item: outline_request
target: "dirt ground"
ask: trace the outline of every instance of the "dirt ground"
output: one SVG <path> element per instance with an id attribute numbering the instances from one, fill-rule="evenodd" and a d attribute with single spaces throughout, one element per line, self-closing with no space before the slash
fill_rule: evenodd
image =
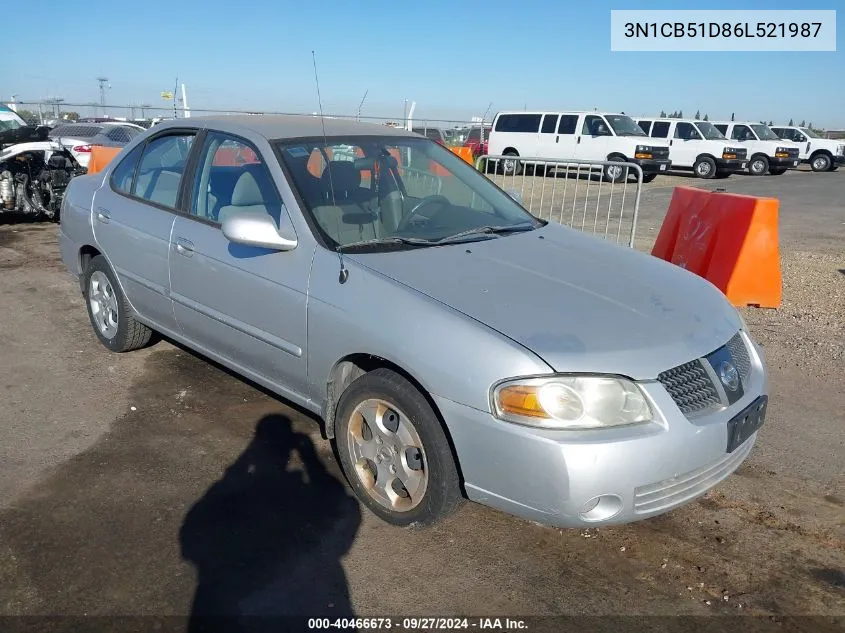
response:
<path id="1" fill-rule="evenodd" d="M 845 332 L 845 173 L 790 173 L 776 178 L 731 177 L 717 186 L 780 199 L 785 304 L 779 310 L 744 309 L 752 333 L 763 343 L 769 365 L 771 399 L 767 421 L 749 458 L 739 470 L 702 499 L 662 517 L 620 527 L 564 531 L 535 525 L 468 502 L 445 523 L 431 528 L 399 530 L 380 522 L 350 498 L 331 451 L 313 418 L 197 356 L 166 342 L 124 356 L 110 353 L 94 339 L 78 287 L 59 263 L 56 225 L 35 223 L 0 225 L 0 390 L 0 615 L 186 615 L 205 609 L 263 615 L 287 614 L 293 608 L 356 616 L 441 615 L 491 616 L 594 615 L 653 616 L 758 615 L 766 618 L 744 620 L 738 631 L 773 617 L 800 616 L 778 630 L 839 631 L 845 622 Z M 647 249 L 658 229 L 674 185 L 692 182 L 667 175 L 650 184 L 643 195 L 637 247 Z M 811 620 L 803 616 L 841 616 L 837 619 Z"/>

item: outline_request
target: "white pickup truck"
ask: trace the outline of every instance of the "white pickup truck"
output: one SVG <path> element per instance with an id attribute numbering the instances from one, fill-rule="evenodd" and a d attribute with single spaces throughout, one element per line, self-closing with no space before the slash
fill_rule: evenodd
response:
<path id="1" fill-rule="evenodd" d="M 799 158 L 802 162 L 810 165 L 813 171 L 822 172 L 835 170 L 841 165 L 845 164 L 845 140 L 826 139 L 821 137 L 809 128 L 789 125 L 785 126 L 771 126 L 772 131 L 781 139 L 792 141 L 799 144 Z"/>

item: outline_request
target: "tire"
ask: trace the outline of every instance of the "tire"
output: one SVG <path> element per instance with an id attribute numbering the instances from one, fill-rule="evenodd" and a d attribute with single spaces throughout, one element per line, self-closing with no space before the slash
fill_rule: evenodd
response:
<path id="1" fill-rule="evenodd" d="M 102 344 L 112 352 L 125 352 L 141 348 L 148 344 L 152 336 L 152 330 L 134 318 L 132 309 L 122 292 L 110 267 L 103 255 L 98 255 L 91 259 L 85 270 L 83 292 L 90 320 L 95 333 Z"/>
<path id="2" fill-rule="evenodd" d="M 502 174 L 507 176 L 514 175 L 521 175 L 523 171 L 523 166 L 521 162 L 514 159 L 510 160 L 506 159 L 501 159 L 501 166 Z M 503 156 L 520 156 L 515 150 L 506 150 L 503 154 Z"/>
<path id="3" fill-rule="evenodd" d="M 655 180 L 658 175 L 657 173 L 651 173 L 647 174 L 643 174 L 642 182 L 645 183 L 649 183 Z"/>
<path id="4" fill-rule="evenodd" d="M 834 165 L 833 164 L 829 170 L 829 171 L 833 172 L 839 169 L 840 166 L 835 164 Z"/>
<path id="5" fill-rule="evenodd" d="M 769 170 L 769 174 L 772 175 L 780 175 L 784 174 L 787 170 L 787 168 L 770 168 Z"/>
<path id="6" fill-rule="evenodd" d="M 830 156 L 824 153 L 819 153 L 811 157 L 810 164 L 812 170 L 816 172 L 822 172 L 829 171 L 833 163 L 833 162 Z"/>
<path id="7" fill-rule="evenodd" d="M 717 173 L 717 167 L 714 159 L 706 156 L 698 158 L 693 166 L 693 170 L 696 177 L 704 179 L 711 179 L 715 177 Z"/>
<path id="8" fill-rule="evenodd" d="M 769 172 L 769 162 L 766 156 L 759 155 L 751 158 L 748 165 L 748 170 L 751 175 L 756 176 L 762 176 Z"/>
<path id="9" fill-rule="evenodd" d="M 388 369 L 377 369 L 358 378 L 343 392 L 337 404 L 335 441 L 338 457 L 347 480 L 360 501 L 385 522 L 399 526 L 433 524 L 454 512 L 463 500 L 456 463 L 442 424 L 424 396 L 407 379 Z M 384 474 L 383 484 L 379 485 L 379 474 Z"/>
<path id="10" fill-rule="evenodd" d="M 624 167 L 612 165 L 607 165 L 604 169 L 604 179 L 612 183 L 619 183 L 626 179 L 629 172 Z M 625 156 L 615 155 L 610 155 L 607 160 L 611 161 L 626 162 Z M 645 181 L 645 174 L 644 176 L 644 183 Z"/>

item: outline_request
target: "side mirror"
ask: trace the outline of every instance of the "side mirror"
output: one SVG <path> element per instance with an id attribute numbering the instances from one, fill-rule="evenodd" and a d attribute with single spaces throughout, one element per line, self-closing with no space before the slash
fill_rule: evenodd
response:
<path id="1" fill-rule="evenodd" d="M 222 231 L 228 240 L 235 243 L 281 251 L 287 251 L 295 249 L 298 242 L 294 234 L 293 228 L 287 220 L 287 215 L 283 208 L 281 213 L 282 221 L 282 229 L 277 229 L 274 221 L 268 214 L 261 212 L 253 212 L 243 211 L 235 213 L 225 218 L 222 224 Z"/>
<path id="2" fill-rule="evenodd" d="M 524 199 L 520 191 L 513 189 L 509 189 L 505 191 L 511 198 L 519 204 L 522 205 L 524 201 Z"/>

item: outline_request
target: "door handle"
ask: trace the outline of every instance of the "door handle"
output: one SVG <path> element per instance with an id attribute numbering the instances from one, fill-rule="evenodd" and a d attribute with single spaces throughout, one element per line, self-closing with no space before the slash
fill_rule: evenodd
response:
<path id="1" fill-rule="evenodd" d="M 186 239 L 182 238 L 177 238 L 175 244 L 176 251 L 180 254 L 184 256 L 189 257 L 193 255 L 194 251 L 194 247 L 193 243 Z"/>
<path id="2" fill-rule="evenodd" d="M 673 140 L 670 140 L 669 143 L 670 146 L 674 145 L 673 144 Z"/>
<path id="3" fill-rule="evenodd" d="M 578 136 L 576 142 L 576 144 L 580 144 L 581 140 L 581 136 Z"/>
<path id="4" fill-rule="evenodd" d="M 109 223 L 110 217 L 110 211 L 101 207 L 97 209 L 96 216 L 98 221 L 105 224 Z"/>
<path id="5" fill-rule="evenodd" d="M 559 136 L 556 136 L 556 143 L 560 142 L 559 141 Z"/>

